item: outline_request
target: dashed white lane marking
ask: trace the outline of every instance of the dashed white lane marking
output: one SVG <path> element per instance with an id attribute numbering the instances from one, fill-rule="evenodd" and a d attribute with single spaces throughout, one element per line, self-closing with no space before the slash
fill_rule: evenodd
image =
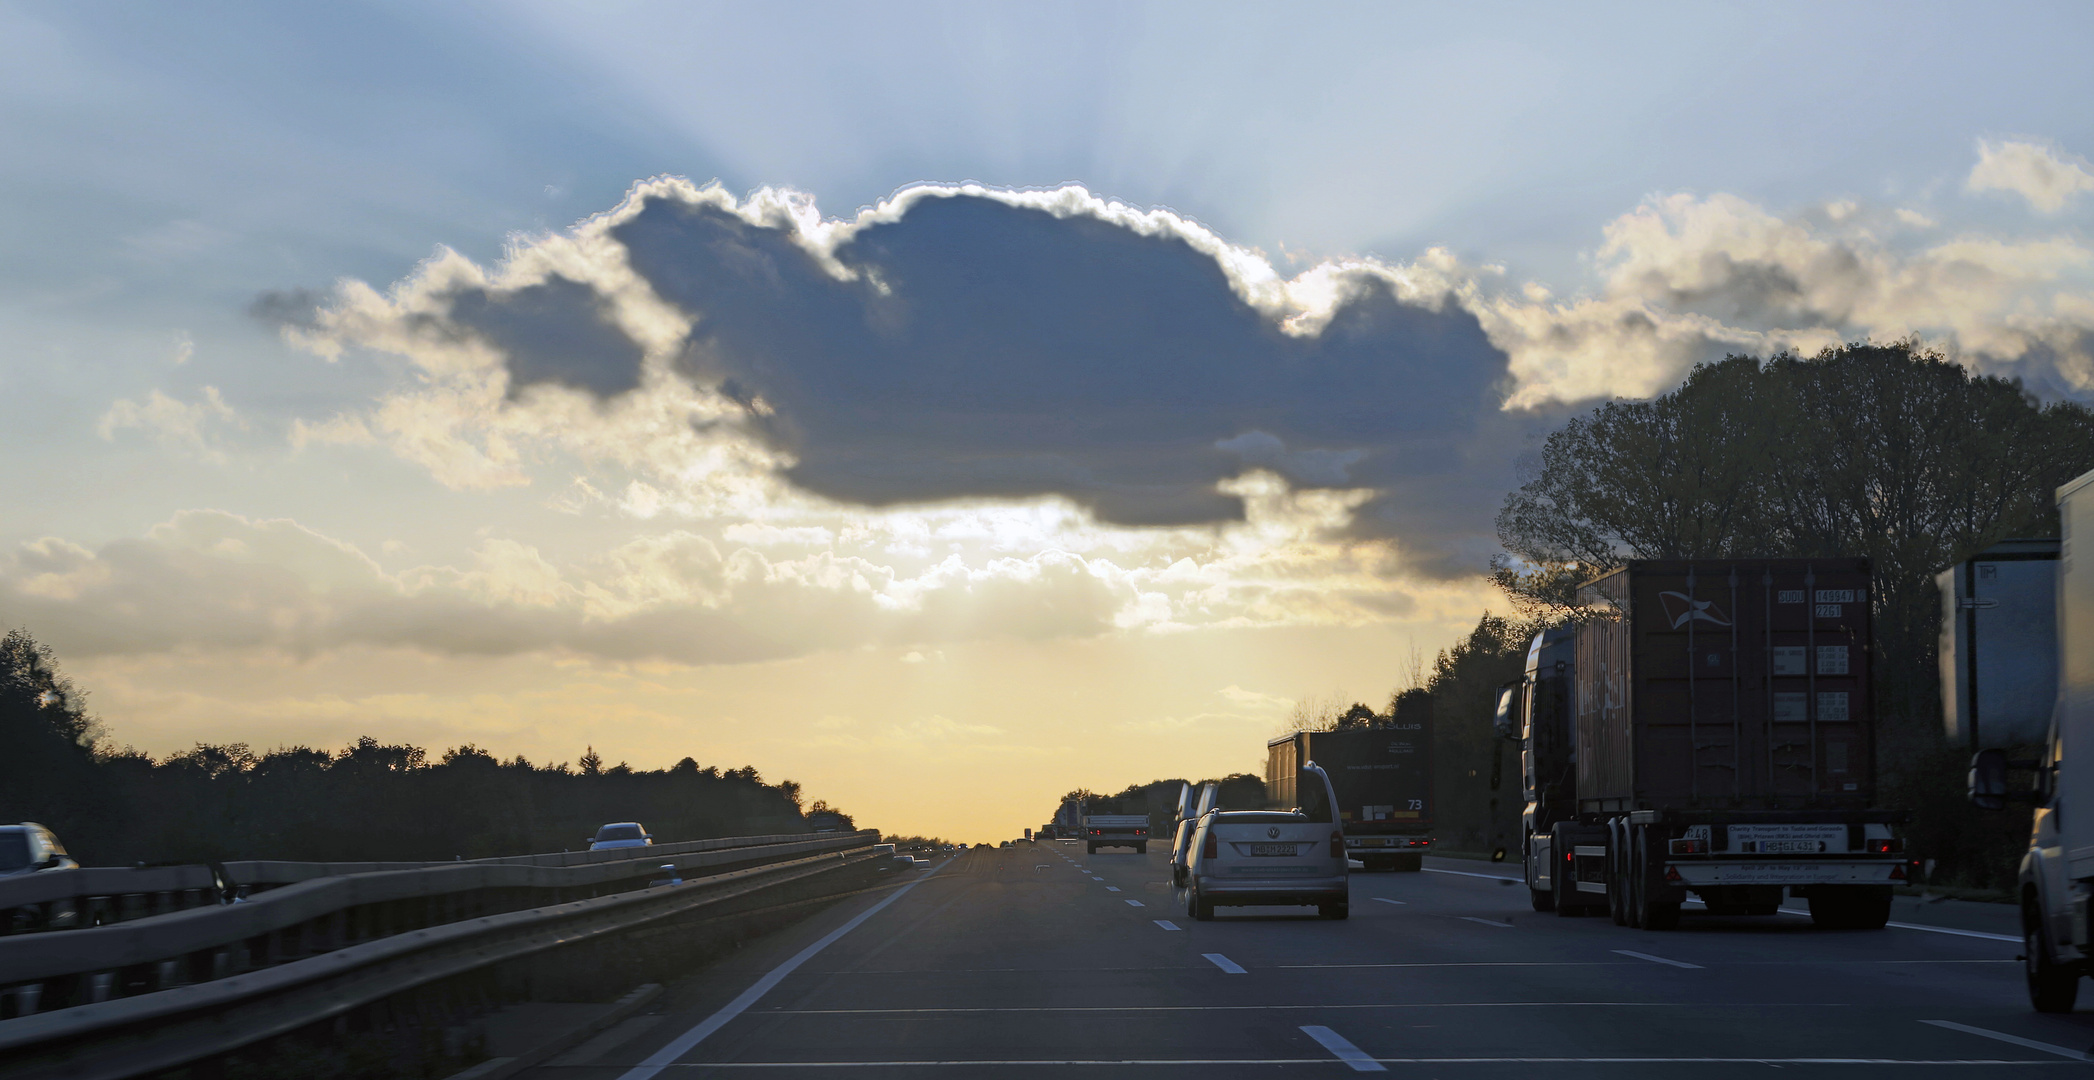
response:
<path id="1" fill-rule="evenodd" d="M 1127 899 L 1125 902 L 1129 905 L 1137 908 L 1146 906 L 1141 901 L 1133 899 Z"/>
<path id="2" fill-rule="evenodd" d="M 726 1005 L 619 1076 L 617 1080 L 650 1080 L 745 1011 L 800 966 L 883 910 L 909 891 L 937 873 L 942 866 L 931 869 L 927 875 L 901 887 L 777 966 Z"/>
<path id="3" fill-rule="evenodd" d="M 1616 949 L 1611 951 L 1617 954 L 1669 966 L 1686 969 L 1703 969 L 1701 965 L 1670 959 L 1631 950 Z"/>
<path id="4" fill-rule="evenodd" d="M 1223 971 L 1232 974 L 1245 974 L 1246 970 L 1222 954 L 1216 953 L 1203 953 L 1203 957 L 1213 963 Z"/>
<path id="5" fill-rule="evenodd" d="M 1448 870 L 1429 867 L 1421 868 L 1426 872 L 1462 876 L 1515 883 L 1520 883 L 1524 879 L 1508 877 L 1502 875 Z"/>
<path id="6" fill-rule="evenodd" d="M 1373 897 L 1374 900 L 1395 905 L 1405 905 L 1407 902 L 1381 897 Z"/>
<path id="7" fill-rule="evenodd" d="M 2087 1053 L 2013 1035 L 1943 1020 L 1922 1020 L 1924 1024 L 1984 1037 L 2078 1061 L 2094 1060 Z"/>
<path id="8" fill-rule="evenodd" d="M 1120 888 L 1116 887 L 1107 886 L 1107 892 L 1121 892 Z"/>
<path id="9" fill-rule="evenodd" d="M 1511 928 L 1511 924 L 1477 917 L 1460 917 L 1462 921 L 1467 921 L 1478 924 L 1500 928 Z"/>
<path id="10" fill-rule="evenodd" d="M 1170 920 L 1152 920 L 1156 925 L 1165 930 L 1172 931 L 1176 931 L 1183 929 Z"/>
<path id="11" fill-rule="evenodd" d="M 1362 1072 L 1386 1072 L 1387 1068 L 1345 1038 L 1328 1027 L 1317 1025 L 1304 1025 L 1298 1029 L 1308 1035 L 1355 1071 Z"/>

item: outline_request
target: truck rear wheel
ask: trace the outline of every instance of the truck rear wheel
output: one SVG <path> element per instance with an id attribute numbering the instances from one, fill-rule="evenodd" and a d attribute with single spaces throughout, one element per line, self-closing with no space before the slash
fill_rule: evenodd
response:
<path id="1" fill-rule="evenodd" d="M 1627 901 L 1628 877 L 1621 865 L 1624 860 L 1623 856 L 1622 829 L 1610 823 L 1605 864 L 1606 868 L 1606 890 L 1609 912 L 1615 925 L 1625 927 L 1630 925 L 1630 909 Z"/>
<path id="2" fill-rule="evenodd" d="M 1087 855 L 1095 855 L 1097 851 L 1097 845 L 1093 844 L 1087 844 Z"/>
<path id="3" fill-rule="evenodd" d="M 1394 863 L 1392 868 L 1397 871 L 1422 872 L 1422 854 L 1404 854 L 1393 857 Z"/>
<path id="4" fill-rule="evenodd" d="M 1530 887 L 1530 902 L 1534 911 L 1541 912 L 1556 910 L 1557 904 L 1553 892 L 1548 890 L 1534 889 Z"/>
<path id="5" fill-rule="evenodd" d="M 1343 920 L 1348 918 L 1350 905 L 1346 902 L 1334 902 L 1319 905 L 1319 917 L 1326 919 Z"/>
<path id="6" fill-rule="evenodd" d="M 2025 975 L 2032 1008 L 2041 1013 L 2071 1013 L 2076 1003 L 2080 974 L 2076 967 L 2058 964 L 2052 957 L 2048 934 L 2039 906 L 2025 902 L 2023 908 Z"/>
<path id="7" fill-rule="evenodd" d="M 1669 931 L 1677 928 L 1682 907 L 1678 901 L 1661 901 L 1654 897 L 1650 879 L 1652 867 L 1649 853 L 1650 841 L 1648 828 L 1635 827 L 1629 870 L 1633 884 L 1629 893 L 1635 905 L 1631 921 L 1640 928 L 1652 931 Z"/>
<path id="8" fill-rule="evenodd" d="M 1135 845 L 1135 850 L 1137 854 L 1145 855 L 1147 851 L 1147 847 L 1146 843 L 1143 843 Z"/>

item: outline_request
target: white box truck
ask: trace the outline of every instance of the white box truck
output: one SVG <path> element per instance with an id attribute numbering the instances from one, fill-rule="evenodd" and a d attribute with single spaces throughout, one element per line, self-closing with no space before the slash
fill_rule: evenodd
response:
<path id="1" fill-rule="evenodd" d="M 1973 755 L 1968 796 L 1980 807 L 1998 810 L 2011 801 L 2035 804 L 2030 841 L 2019 867 L 2017 889 L 2022 918 L 2026 983 L 2033 1008 L 2044 1013 L 2071 1012 L 2094 949 L 2088 918 L 2089 897 L 2094 894 L 2094 821 L 2083 808 L 2094 807 L 2094 563 L 2075 559 L 2075 544 L 2086 554 L 2094 539 L 2094 471 L 2058 488 L 2061 536 L 2055 574 L 2056 692 L 2049 728 L 2039 754 L 2016 762 L 1999 742 L 2024 742 L 2010 727 L 1987 732 L 1982 711 L 1975 726 L 1978 741 L 1995 743 Z M 2034 784 L 2010 784 L 2011 772 L 2034 772 Z M 1986 691 L 1982 652 L 1977 658 L 1978 693 Z M 1952 657 L 1944 662 L 1945 674 L 1955 671 Z M 1997 613 L 1991 608 L 1977 607 L 1981 615 Z M 2069 806 L 2079 811 L 2069 816 L 2061 812 Z"/>

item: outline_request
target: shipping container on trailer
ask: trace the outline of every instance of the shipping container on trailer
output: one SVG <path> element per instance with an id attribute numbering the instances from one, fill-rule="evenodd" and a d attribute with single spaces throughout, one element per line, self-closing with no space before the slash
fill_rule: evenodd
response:
<path id="1" fill-rule="evenodd" d="M 1304 765 L 1315 763 L 1327 775 L 1338 799 L 1339 816 L 1348 855 L 1369 869 L 1419 870 L 1423 855 L 1432 850 L 1432 728 L 1429 698 L 1405 703 L 1391 720 L 1379 726 L 1335 731 L 1297 732 L 1268 741 L 1266 778 L 1268 798 L 1279 808 L 1299 806 L 1296 784 Z"/>
<path id="2" fill-rule="evenodd" d="M 1910 813 L 1875 807 L 1875 730 L 1870 678 L 1872 588 L 1868 563 L 1859 559 L 1771 560 L 1634 560 L 1582 587 L 1574 647 L 1577 834 L 1551 862 L 1581 899 L 1603 898 L 1616 922 L 1659 929 L 1672 927 L 1690 891 L 1717 914 L 1772 914 L 1784 891 L 1808 899 L 1817 922 L 1835 926 L 1880 927 L 1887 919 L 1892 886 L 1909 879 L 1897 830 Z"/>

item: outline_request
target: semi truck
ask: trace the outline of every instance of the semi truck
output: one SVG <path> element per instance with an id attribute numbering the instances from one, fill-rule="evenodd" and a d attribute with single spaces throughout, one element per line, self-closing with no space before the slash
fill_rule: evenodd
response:
<path id="1" fill-rule="evenodd" d="M 1431 716 L 1428 698 L 1415 707 L 1399 710 L 1387 724 L 1334 731 L 1299 731 L 1268 741 L 1266 781 L 1268 799 L 1278 808 L 1301 806 L 1297 782 L 1307 764 L 1319 765 L 1333 786 L 1347 856 L 1368 869 L 1417 871 L 1433 845 L 1432 820 Z"/>
<path id="2" fill-rule="evenodd" d="M 1690 893 L 1713 914 L 1773 914 L 1786 894 L 1807 901 L 1816 924 L 1838 928 L 1879 928 L 1887 923 L 1893 889 L 1911 878 L 1901 830 L 1911 813 L 1875 806 L 1874 727 L 1870 689 L 1871 583 L 1867 560 L 1634 560 L 1582 586 L 1572 627 L 1537 636 L 1521 686 L 1525 874 L 1536 908 L 1567 915 L 1605 909 L 1618 924 L 1660 931 L 1675 927 Z"/>
<path id="3" fill-rule="evenodd" d="M 1956 708 L 1976 702 L 1979 708 L 1960 717 L 1944 713 L 1952 734 L 1965 733 L 1984 746 L 1971 759 L 1967 796 L 1982 809 L 2001 810 L 2012 801 L 2034 804 L 2028 846 L 2019 864 L 2016 887 L 2024 941 L 2024 974 L 2032 1008 L 2045 1013 L 2071 1013 L 2094 951 L 2088 912 L 2094 889 L 2094 831 L 2083 809 L 2068 816 L 2066 808 L 2094 806 L 2094 568 L 2073 557 L 2076 542 L 2083 551 L 2094 532 L 2094 471 L 2057 489 L 2061 536 L 2056 560 L 2013 560 L 2049 564 L 2053 584 L 2048 605 L 2040 592 L 2015 598 L 2009 567 L 1995 563 L 1991 573 L 1979 578 L 1987 556 L 1972 560 L 1969 595 L 1944 599 L 1970 602 L 1944 614 L 1979 613 L 1969 650 L 1943 659 L 1944 691 Z M 2056 683 L 2051 715 L 2035 754 L 2015 761 L 2008 752 L 2031 741 L 2029 718 L 2005 703 L 1984 699 L 1987 683 L 2005 684 L 2032 652 L 2051 661 L 2036 680 Z M 1984 650 L 1988 625 L 2017 622 L 2014 608 L 2040 639 L 2041 621 L 2028 619 L 2028 608 L 2050 607 L 2054 645 L 2012 655 Z M 1949 679 L 1959 670 L 1976 680 L 1975 694 L 1956 695 Z M 2033 774 L 2033 783 L 2009 785 L 2013 771 Z M 2012 570 L 2033 574 L 2043 567 L 2023 565 Z M 1986 577 L 1998 587 L 1984 589 Z"/>

